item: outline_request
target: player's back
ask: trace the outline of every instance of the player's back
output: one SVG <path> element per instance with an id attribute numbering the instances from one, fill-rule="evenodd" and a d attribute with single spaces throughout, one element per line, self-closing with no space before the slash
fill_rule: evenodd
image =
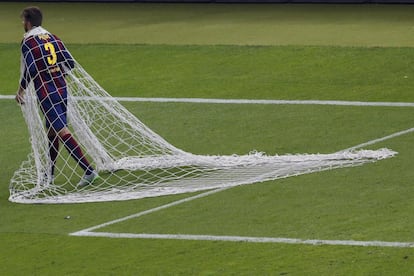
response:
<path id="1" fill-rule="evenodd" d="M 33 81 L 39 97 L 43 97 L 52 92 L 62 92 L 61 90 L 66 88 L 66 84 L 63 73 L 64 68 L 73 68 L 74 63 L 72 58 L 65 48 L 60 39 L 51 34 L 46 33 L 30 36 L 23 41 L 22 48 L 23 55 L 26 65 L 27 71 Z"/>

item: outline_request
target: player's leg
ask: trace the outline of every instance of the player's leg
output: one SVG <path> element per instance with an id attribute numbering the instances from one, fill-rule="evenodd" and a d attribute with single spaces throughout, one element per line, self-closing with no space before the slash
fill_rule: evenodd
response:
<path id="1" fill-rule="evenodd" d="M 40 101 L 41 109 L 45 116 L 45 123 L 47 131 L 48 144 L 49 156 L 49 166 L 47 171 L 44 176 L 45 182 L 49 184 L 53 183 L 54 179 L 56 161 L 58 156 L 59 148 L 59 138 L 57 134 L 52 125 L 52 123 L 56 116 L 52 116 L 52 112 L 53 105 L 50 98 L 46 97 Z"/>
<path id="2" fill-rule="evenodd" d="M 49 147 L 50 167 L 50 171 L 52 179 L 54 178 L 56 161 L 58 156 L 59 148 L 59 138 L 57 134 L 47 121 L 46 126 L 48 130 L 48 135 L 47 133 Z"/>
<path id="3" fill-rule="evenodd" d="M 59 131 L 59 136 L 64 144 L 66 148 L 74 159 L 78 162 L 79 166 L 86 172 L 78 184 L 78 187 L 83 187 L 87 185 L 92 184 L 95 180 L 99 178 L 98 174 L 93 168 L 85 156 L 81 148 L 67 127 L 65 127 Z"/>
<path id="4" fill-rule="evenodd" d="M 60 139 L 67 150 L 79 165 L 85 172 L 85 174 L 80 183 L 83 186 L 90 184 L 98 178 L 98 174 L 94 170 L 87 159 L 82 150 L 70 131 L 67 127 L 67 106 L 65 98 L 61 98 L 60 101 L 55 100 L 51 107 L 45 115 L 50 123 L 51 127 Z"/>
<path id="5" fill-rule="evenodd" d="M 75 139 L 70 131 L 67 127 L 63 127 L 65 128 L 60 129 L 58 133 L 58 134 L 66 149 L 77 162 L 81 168 L 85 171 L 86 174 L 91 174 L 93 170 L 93 168 L 88 161 L 83 152 L 81 148 Z"/>

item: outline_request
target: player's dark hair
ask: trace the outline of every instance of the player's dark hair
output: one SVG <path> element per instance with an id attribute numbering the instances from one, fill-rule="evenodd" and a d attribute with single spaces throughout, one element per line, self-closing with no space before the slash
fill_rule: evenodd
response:
<path id="1" fill-rule="evenodd" d="M 21 14 L 21 16 L 25 21 L 30 22 L 32 26 L 41 26 L 42 24 L 42 20 L 43 16 L 41 11 L 40 8 L 33 6 L 32 7 L 28 7 L 23 10 Z"/>

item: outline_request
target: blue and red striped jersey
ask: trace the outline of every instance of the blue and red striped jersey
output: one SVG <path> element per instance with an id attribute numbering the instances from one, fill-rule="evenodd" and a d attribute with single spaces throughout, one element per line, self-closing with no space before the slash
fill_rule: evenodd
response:
<path id="1" fill-rule="evenodd" d="M 50 94 L 57 92 L 62 95 L 66 93 L 65 71 L 74 68 L 74 61 L 72 57 L 65 47 L 61 40 L 53 34 L 45 33 L 34 35 L 25 38 L 22 42 L 21 48 L 23 56 L 24 68 L 24 72 L 20 84 L 23 89 L 26 89 L 28 83 L 32 80 L 38 97 L 40 101 Z"/>

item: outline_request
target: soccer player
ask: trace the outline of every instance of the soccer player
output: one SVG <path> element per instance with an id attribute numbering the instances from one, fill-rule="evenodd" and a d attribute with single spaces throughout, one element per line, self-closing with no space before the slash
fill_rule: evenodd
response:
<path id="1" fill-rule="evenodd" d="M 24 104 L 24 92 L 28 85 L 32 82 L 36 92 L 40 108 L 45 117 L 46 127 L 49 146 L 50 168 L 50 174 L 52 178 L 47 182 L 52 183 L 54 178 L 55 166 L 59 150 L 60 141 L 79 165 L 85 172 L 77 187 L 82 187 L 92 183 L 99 177 L 97 173 L 88 161 L 79 145 L 72 135 L 67 126 L 67 88 L 65 78 L 65 73 L 74 68 L 74 60 L 63 44 L 61 40 L 41 27 L 43 18 L 41 10 L 37 7 L 28 7 L 23 10 L 21 15 L 25 33 L 21 46 L 22 54 L 22 74 L 18 91 L 17 90 L 16 101 L 20 104 Z"/>

